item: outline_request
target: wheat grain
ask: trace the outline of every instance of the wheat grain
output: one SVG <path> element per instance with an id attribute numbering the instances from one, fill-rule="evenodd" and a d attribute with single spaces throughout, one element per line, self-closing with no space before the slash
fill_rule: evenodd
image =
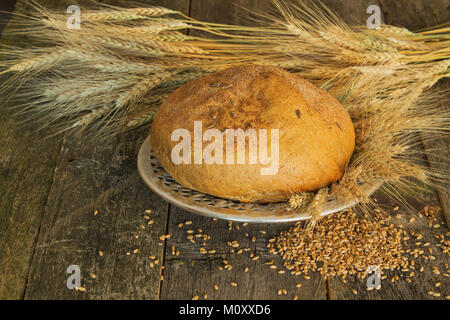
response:
<path id="1" fill-rule="evenodd" d="M 389 224 L 381 215 L 376 215 L 371 221 L 359 217 L 352 211 L 347 212 L 340 212 L 324 218 L 325 223 L 317 226 L 312 230 L 304 229 L 301 223 L 298 223 L 287 231 L 280 232 L 276 242 L 267 244 L 269 248 L 274 248 L 284 261 L 284 266 L 289 270 L 293 271 L 295 275 L 307 274 L 311 271 L 317 271 L 326 278 L 336 276 L 345 277 L 355 274 L 358 278 L 363 276 L 369 266 L 374 265 L 378 266 L 381 272 L 388 270 L 405 268 L 410 264 L 403 253 L 403 238 L 406 232 Z"/>
<path id="2" fill-rule="evenodd" d="M 367 48 L 373 49 L 379 51 L 386 51 L 395 52 L 397 51 L 395 47 L 390 43 L 388 42 L 383 38 L 378 37 L 370 35 L 366 35 L 364 39 L 364 43 L 369 47 Z"/>
<path id="3" fill-rule="evenodd" d="M 52 96 L 56 96 L 58 97 L 54 100 L 61 103 L 74 101 L 90 97 L 91 96 L 98 96 L 103 93 L 107 93 L 111 94 L 118 89 L 126 87 L 137 81 L 137 78 L 134 76 L 123 78 L 118 78 L 114 80 L 109 80 L 95 83 L 91 86 L 87 85 L 85 80 L 78 81 L 68 80 L 58 87 L 53 88 L 46 93 Z"/>
<path id="4" fill-rule="evenodd" d="M 96 119 L 102 116 L 110 110 L 111 109 L 107 106 L 104 107 L 92 110 L 91 112 L 83 116 L 72 124 L 72 128 L 86 126 L 91 123 Z"/>
<path id="5" fill-rule="evenodd" d="M 430 49 L 429 48 L 425 43 L 423 43 L 419 42 L 412 39 L 411 40 L 407 40 L 399 39 L 391 37 L 384 38 L 388 41 L 399 50 L 416 50 L 421 51 Z"/>
<path id="6" fill-rule="evenodd" d="M 329 192 L 329 188 L 327 186 L 326 188 L 322 188 L 318 190 L 316 194 L 313 197 L 306 210 L 310 215 L 310 219 L 308 221 L 308 228 L 314 228 L 321 218 L 321 208 L 322 206 L 325 202 L 328 197 Z"/>
<path id="7" fill-rule="evenodd" d="M 377 36 L 400 36 L 398 35 L 404 36 L 408 36 L 412 37 L 416 35 L 415 34 L 407 29 L 403 27 L 399 27 L 387 25 L 383 25 L 382 27 L 371 31 L 364 27 L 363 31 L 370 33 L 372 33 Z"/>

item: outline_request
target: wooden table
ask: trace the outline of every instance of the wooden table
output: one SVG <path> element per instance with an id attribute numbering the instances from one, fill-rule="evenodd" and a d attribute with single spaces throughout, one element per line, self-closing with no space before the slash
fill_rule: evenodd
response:
<path id="1" fill-rule="evenodd" d="M 35 134 L 35 125 L 20 126 L 9 112 L 1 111 L 0 116 L 0 299 L 190 299 L 196 295 L 202 298 L 207 294 L 208 299 L 291 299 L 296 295 L 300 299 L 438 299 L 427 294 L 428 291 L 439 291 L 444 296 L 450 294 L 450 284 L 445 277 L 439 290 L 435 288 L 436 276 L 429 266 L 410 283 L 385 281 L 381 290 L 366 291 L 364 282 L 351 278 L 346 285 L 339 279 L 324 280 L 317 274 L 313 274 L 310 281 L 288 274 L 279 274 L 269 268 L 263 263 L 271 258 L 281 267 L 280 257 L 271 255 L 266 251 L 267 239 L 288 228 L 290 224 L 274 225 L 250 225 L 229 231 L 227 221 L 217 221 L 188 213 L 167 203 L 151 192 L 141 180 L 136 169 L 136 158 L 139 147 L 150 130 L 146 128 L 114 137 L 95 145 L 87 145 L 82 137 L 64 136 L 45 138 L 45 133 Z M 377 4 L 381 7 L 386 23 L 403 26 L 413 30 L 449 21 L 448 1 L 444 0 L 411 1 L 407 0 L 328 0 L 324 2 L 348 22 L 365 23 L 368 16 L 365 9 L 371 4 Z M 269 1 L 251 0 L 164 0 L 144 2 L 164 6 L 181 11 L 195 18 L 224 23 L 245 23 L 245 13 L 236 4 L 252 9 L 263 9 L 269 7 Z M 411 202 L 420 211 L 425 204 L 440 206 L 438 221 L 445 221 L 449 216 L 449 197 L 445 185 L 442 190 Z M 424 147 L 435 151 L 435 156 L 428 158 L 434 167 L 448 169 L 449 159 L 448 139 L 437 139 Z M 180 229 L 179 224 L 188 220 L 192 221 L 191 229 L 211 235 L 206 247 L 216 253 L 200 254 L 198 245 L 187 241 L 186 225 Z M 447 225 L 433 231 L 420 219 L 410 223 L 404 214 L 395 222 L 404 224 L 406 229 L 420 231 L 431 241 L 436 233 L 449 231 Z M 82 285 L 87 291 L 70 290 L 65 286 L 69 275 L 66 271 L 70 265 L 79 265 L 82 276 Z M 251 251 L 240 254 L 231 254 L 226 242 L 236 240 Z M 396 213 L 405 213 L 407 209 L 377 193 L 378 201 L 386 208 L 401 207 Z M 437 251 L 435 265 L 440 265 L 442 270 L 449 261 L 448 256 Z M 62 1 L 43 0 L 38 3 L 64 8 Z M 225 258 L 233 266 L 232 270 L 219 270 Z M 249 256 L 250 252 L 257 254 L 261 258 L 255 262 Z M 171 239 L 160 240 L 160 235 L 171 234 Z M 278 289 L 287 289 L 288 294 L 279 296 Z M 180 252 L 178 256 L 172 254 L 172 246 Z M 442 83 L 440 88 L 448 88 L 448 83 Z M 298 282 L 304 285 L 300 288 L 295 288 Z M 357 289 L 358 295 L 352 294 L 352 289 Z M 237 282 L 237 287 L 230 286 L 231 282 Z M 153 223 L 149 226 L 146 214 Z M 213 288 L 217 283 L 219 290 Z"/>

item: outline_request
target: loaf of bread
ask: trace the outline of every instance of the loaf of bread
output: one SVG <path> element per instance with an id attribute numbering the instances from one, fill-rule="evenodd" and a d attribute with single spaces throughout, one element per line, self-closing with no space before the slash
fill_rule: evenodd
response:
<path id="1" fill-rule="evenodd" d="M 333 96 L 301 78 L 278 68 L 256 65 L 242 65 L 223 70 L 192 81 L 179 88 L 168 97 L 157 112 L 151 128 L 151 148 L 164 168 L 177 182 L 186 187 L 215 196 L 246 202 L 264 203 L 285 201 L 292 194 L 305 191 L 312 191 L 329 185 L 341 177 L 352 154 L 355 144 L 354 128 L 349 114 Z M 243 140 L 237 139 L 237 133 L 245 133 Z"/>

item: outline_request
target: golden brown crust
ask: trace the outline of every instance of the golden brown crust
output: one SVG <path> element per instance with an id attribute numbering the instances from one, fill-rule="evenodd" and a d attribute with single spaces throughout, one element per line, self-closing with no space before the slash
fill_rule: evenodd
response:
<path id="1" fill-rule="evenodd" d="M 217 196 L 247 202 L 274 202 L 286 200 L 292 193 L 315 190 L 328 185 L 341 177 L 353 151 L 355 142 L 354 129 L 349 115 L 334 97 L 305 80 L 278 68 L 255 65 L 245 65 L 227 69 L 192 81 L 181 87 L 168 97 L 157 113 L 151 129 L 151 142 L 153 151 L 167 172 L 179 183 L 193 189 Z M 203 129 L 214 128 L 221 130 L 230 129 L 279 129 L 279 169 L 276 175 L 261 175 L 260 169 L 268 166 L 260 164 L 183 164 L 175 165 L 171 160 L 171 150 L 179 142 L 171 141 L 171 134 L 175 129 L 184 128 L 190 131 L 193 143 L 193 133 L 194 121 L 202 121 Z"/>

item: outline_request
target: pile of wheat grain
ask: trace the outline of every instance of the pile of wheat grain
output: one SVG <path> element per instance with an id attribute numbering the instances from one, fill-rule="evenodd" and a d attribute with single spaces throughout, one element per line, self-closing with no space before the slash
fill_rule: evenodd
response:
<path id="1" fill-rule="evenodd" d="M 405 231 L 393 225 L 380 215 L 376 215 L 371 219 L 363 219 L 351 210 L 337 213 L 322 219 L 321 223 L 312 229 L 305 229 L 301 221 L 288 230 L 283 232 L 269 243 L 269 251 L 273 253 L 279 253 L 284 261 L 285 267 L 298 275 L 318 271 L 325 277 L 338 276 L 344 279 L 351 274 L 362 278 L 370 266 L 377 266 L 382 272 L 386 270 L 396 270 L 408 268 L 410 262 L 404 251 L 404 247 L 408 238 Z"/>

